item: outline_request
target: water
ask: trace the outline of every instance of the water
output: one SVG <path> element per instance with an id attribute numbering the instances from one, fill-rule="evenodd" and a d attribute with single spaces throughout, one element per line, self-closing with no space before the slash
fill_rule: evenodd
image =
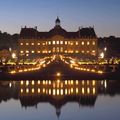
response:
<path id="1" fill-rule="evenodd" d="M 28 120 L 61 120 L 81 120 L 79 119 L 86 120 L 120 120 L 120 82 L 119 80 L 68 80 L 64 80 L 64 81 L 57 79 L 59 80 L 41 80 L 33 81 L 35 80 L 29 81 L 30 80 L 22 81 L 0 81 L 0 119 L 3 120 L 23 120 L 21 119 Z"/>

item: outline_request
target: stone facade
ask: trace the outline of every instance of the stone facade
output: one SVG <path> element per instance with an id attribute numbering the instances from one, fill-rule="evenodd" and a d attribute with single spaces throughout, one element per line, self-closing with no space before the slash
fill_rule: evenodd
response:
<path id="1" fill-rule="evenodd" d="M 55 27 L 48 32 L 39 32 L 38 33 L 37 28 L 26 28 L 26 27 L 21 29 L 20 37 L 19 42 L 19 55 L 22 56 L 29 56 L 36 55 L 38 56 L 44 54 L 44 55 L 47 54 L 73 54 L 89 55 L 96 56 L 97 54 L 97 46 L 98 40 L 93 27 L 86 28 L 82 28 L 80 29 L 76 32 L 68 32 L 61 27 L 59 18 L 57 18 L 55 22 Z"/>

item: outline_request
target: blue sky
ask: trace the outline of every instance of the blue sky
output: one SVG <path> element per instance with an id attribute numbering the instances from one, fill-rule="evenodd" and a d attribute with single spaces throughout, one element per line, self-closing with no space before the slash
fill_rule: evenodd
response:
<path id="1" fill-rule="evenodd" d="M 120 36 L 120 0 L 0 0 L 0 30 L 3 32 L 7 32 L 12 34 L 21 32 L 20 31 L 22 25 L 22 27 L 26 26 L 31 27 L 38 26 L 38 30 L 41 31 L 48 31 L 52 28 L 54 27 L 54 22 L 56 18 L 57 14 L 60 17 L 61 21 L 61 26 L 68 31 L 77 31 L 79 26 L 87 27 L 90 26 L 94 26 L 96 32 L 99 37 L 112 35 L 119 36 Z"/>

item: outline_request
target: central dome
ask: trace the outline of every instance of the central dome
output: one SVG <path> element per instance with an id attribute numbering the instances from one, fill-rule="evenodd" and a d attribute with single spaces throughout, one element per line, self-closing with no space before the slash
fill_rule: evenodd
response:
<path id="1" fill-rule="evenodd" d="M 56 21 L 55 19 L 55 24 L 56 26 L 60 26 L 60 20 L 58 16 L 57 17 Z"/>

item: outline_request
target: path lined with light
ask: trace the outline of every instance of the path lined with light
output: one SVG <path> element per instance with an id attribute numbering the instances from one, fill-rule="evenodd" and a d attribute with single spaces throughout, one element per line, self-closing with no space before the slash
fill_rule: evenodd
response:
<path id="1" fill-rule="evenodd" d="M 77 60 L 71 57 L 68 57 L 60 56 L 61 59 L 64 63 L 69 65 L 71 69 L 75 69 L 81 71 L 90 72 L 99 74 L 103 74 L 105 72 L 101 70 L 97 70 L 96 68 L 93 67 L 91 68 L 90 69 L 88 65 L 90 64 L 86 64 L 87 68 L 86 67 L 82 67 L 84 66 L 79 62 L 77 62 Z"/>

